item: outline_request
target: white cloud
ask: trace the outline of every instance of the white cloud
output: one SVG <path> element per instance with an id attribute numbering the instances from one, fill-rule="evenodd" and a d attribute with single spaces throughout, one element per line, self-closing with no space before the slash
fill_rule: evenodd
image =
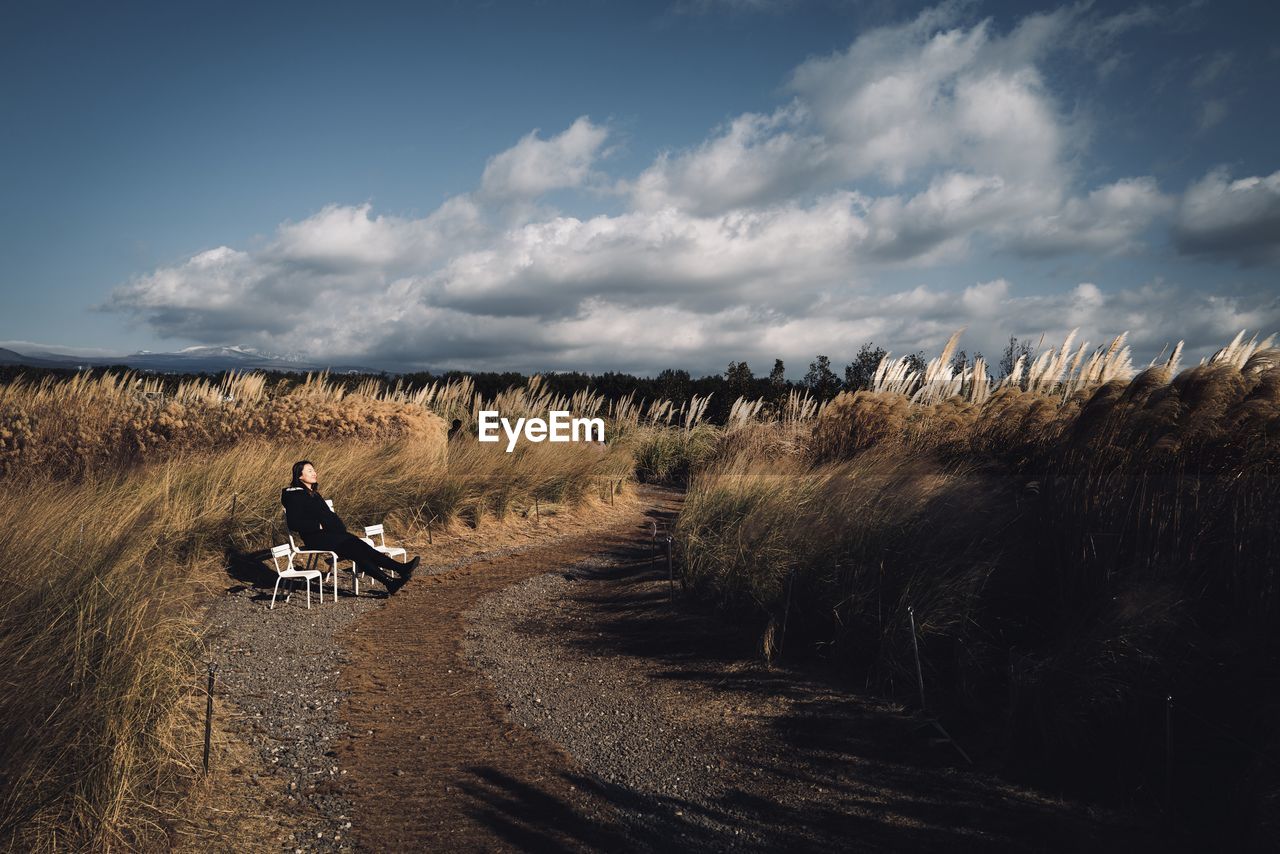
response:
<path id="1" fill-rule="evenodd" d="M 794 100 L 770 114 L 746 113 L 732 120 L 705 142 L 683 152 L 667 152 L 634 181 L 622 184 L 639 210 L 675 207 L 705 216 L 842 187 L 857 191 L 861 182 L 880 181 L 898 191 L 878 197 L 863 194 L 873 234 L 866 247 L 873 258 L 927 265 L 962 256 L 974 237 L 984 233 L 1014 251 L 1035 254 L 1088 250 L 1111 252 L 1133 249 L 1150 223 L 1168 212 L 1169 202 L 1150 177 L 1135 177 L 1078 194 L 1075 159 L 1087 135 L 1064 115 L 1045 84 L 1037 64 L 1065 44 L 1096 54 L 1123 32 L 1153 20 L 1148 9 L 1109 18 L 1085 19 L 1080 6 L 1026 18 L 1006 36 L 995 33 L 987 20 L 967 28 L 959 24 L 959 6 L 945 6 L 926 11 L 908 23 L 864 33 L 846 50 L 802 63 L 789 78 Z"/>
<path id="2" fill-rule="evenodd" d="M 1097 188 L 1083 198 L 1070 198 L 1055 213 L 1038 215 L 1012 228 L 1016 249 L 1027 254 L 1053 254 L 1072 251 L 1119 252 L 1135 248 L 1144 232 L 1154 222 L 1172 211 L 1176 203 L 1174 198 L 1160 191 L 1154 179 L 1144 177 L 1125 179 Z"/>
<path id="3" fill-rule="evenodd" d="M 830 170 L 830 153 L 824 139 L 803 130 L 804 112 L 798 102 L 767 116 L 748 112 L 732 120 L 721 133 L 688 152 L 677 155 L 664 153 L 634 181 L 621 183 L 623 190 L 630 193 L 634 205 L 644 211 L 675 207 L 698 214 L 714 214 L 735 208 L 773 202 L 821 184 Z"/>
<path id="4" fill-rule="evenodd" d="M 481 180 L 481 195 L 496 198 L 532 199 L 552 190 L 581 187 L 592 177 L 592 168 L 608 136 L 608 130 L 583 116 L 578 118 L 568 129 L 549 139 L 539 139 L 536 130 L 523 137 L 516 145 L 491 158 L 486 165 Z"/>
<path id="5" fill-rule="evenodd" d="M 909 23 L 864 33 L 845 51 L 803 63 L 790 78 L 791 101 L 774 111 L 738 115 L 688 151 L 666 152 L 631 180 L 599 172 L 611 132 L 585 116 L 549 139 L 532 132 L 488 161 L 475 192 L 457 196 L 421 219 L 375 214 L 370 204 L 331 205 L 300 221 L 286 223 L 254 251 L 220 247 L 138 277 L 114 291 L 107 307 L 144 319 L 158 334 L 208 343 L 240 343 L 399 367 L 657 369 L 673 365 L 718 370 L 730 359 L 807 361 L 819 350 L 836 357 L 870 339 L 911 349 L 937 347 L 958 325 L 970 327 L 971 349 L 992 348 L 1011 335 L 1058 334 L 1078 325 L 1098 336 L 1132 329 L 1139 342 L 1153 341 L 1189 319 L 1161 302 L 1175 297 L 1198 313 L 1191 332 L 1216 341 L 1238 320 L 1275 321 L 1275 304 L 1190 295 L 1159 285 L 1119 291 L 1085 283 L 1053 295 L 1024 293 L 1005 277 L 949 289 L 921 285 L 889 291 L 874 284 L 884 271 L 946 279 L 945 263 L 968 257 L 976 244 L 1015 257 L 1138 250 L 1148 230 L 1176 208 L 1151 177 L 1135 176 L 1091 187 L 1080 178 L 1077 158 L 1087 138 L 1063 113 L 1039 68 L 1052 49 L 1100 51 L 1139 19 L 1086 19 L 1083 6 L 1027 18 L 1003 35 L 988 21 L 964 26 L 955 6 L 926 11 Z M 1190 190 L 1177 211 L 1181 251 L 1275 256 L 1276 176 L 1233 183 L 1215 172 Z M 613 186 L 628 205 L 620 212 L 573 216 L 542 206 L 552 191 L 602 189 Z"/>
<path id="6" fill-rule="evenodd" d="M 811 109 L 813 120 L 833 149 L 845 179 L 872 175 L 899 186 L 921 170 L 961 167 L 979 172 L 1037 179 L 1047 171 L 1057 174 L 1065 139 L 1061 120 L 1035 65 L 1052 43 L 1053 33 L 1066 26 L 1065 16 L 1031 16 L 1006 37 L 994 36 L 987 21 L 968 28 L 952 26 L 954 12 L 943 9 L 928 11 L 906 25 L 873 31 L 860 37 L 846 52 L 804 63 L 793 72 L 790 86 Z"/>
<path id="7" fill-rule="evenodd" d="M 1176 247 L 1183 253 L 1232 260 L 1245 265 L 1280 262 L 1280 170 L 1264 177 L 1252 176 L 1232 181 L 1226 168 L 1218 168 L 1188 188 L 1179 206 L 1174 233 Z"/>

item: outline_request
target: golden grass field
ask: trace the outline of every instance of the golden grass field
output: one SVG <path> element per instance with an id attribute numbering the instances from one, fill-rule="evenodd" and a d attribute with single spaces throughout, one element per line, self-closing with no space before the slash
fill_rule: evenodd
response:
<path id="1" fill-rule="evenodd" d="M 873 388 L 820 403 L 797 394 L 776 402 L 738 400 L 725 426 L 701 423 L 706 401 L 609 402 L 591 393 L 556 398 L 534 381 L 485 402 L 465 381 L 411 391 L 371 383 L 347 393 L 320 376 L 289 392 L 256 374 L 187 385 L 166 396 L 159 383 L 128 375 L 0 387 L 0 838 L 15 851 L 145 848 L 193 778 L 197 727 L 185 701 L 200 658 L 198 611 L 225 580 L 226 553 L 266 549 L 283 534 L 277 497 L 294 459 L 314 459 L 327 492 L 342 494 L 344 514 L 393 517 L 399 531 L 501 518 L 533 499 L 571 504 L 591 499 L 601 477 L 688 481 L 676 539 L 692 591 L 759 626 L 763 655 L 818 655 L 878 692 L 913 698 L 916 680 L 907 608 L 915 613 L 929 705 L 1017 774 L 1079 780 L 1084 789 L 1161 807 L 1167 695 L 1179 698 L 1179 755 L 1206 784 L 1179 793 L 1250 827 L 1269 827 L 1280 799 L 1276 734 L 1280 593 L 1274 541 L 1280 529 L 1280 351 L 1239 338 L 1206 363 L 1179 371 L 1179 353 L 1137 372 L 1121 339 L 1093 352 L 1067 342 L 995 385 L 981 366 L 951 370 L 955 338 L 921 376 L 886 359 Z M 498 446 L 445 442 L 446 423 L 456 417 L 471 425 L 481 407 L 520 417 L 558 409 L 605 418 L 611 448 L 531 445 L 507 455 Z"/>

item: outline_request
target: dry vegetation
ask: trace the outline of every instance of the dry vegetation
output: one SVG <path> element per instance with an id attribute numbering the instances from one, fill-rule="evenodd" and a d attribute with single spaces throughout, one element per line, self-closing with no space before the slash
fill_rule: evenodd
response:
<path id="1" fill-rule="evenodd" d="M 712 462 L 695 475 L 677 531 L 691 586 L 722 605 L 759 622 L 766 652 L 819 652 L 871 687 L 919 705 L 908 607 L 916 613 L 928 704 L 985 755 L 1048 786 L 1069 786 L 1175 812 L 1194 829 L 1266 848 L 1275 841 L 1280 791 L 1280 743 L 1273 725 L 1280 708 L 1280 591 L 1276 536 L 1280 529 L 1280 351 L 1239 338 L 1205 364 L 1177 372 L 1178 354 L 1131 377 L 1128 352 L 1119 340 L 1089 356 L 1066 345 L 994 389 L 970 376 L 949 375 L 946 352 L 919 377 L 886 360 L 875 390 L 837 397 L 810 424 L 745 424 L 729 432 Z"/>
<path id="2" fill-rule="evenodd" d="M 629 477 L 691 484 L 676 535 L 692 590 L 760 625 L 765 655 L 818 653 L 870 687 L 915 702 L 916 675 L 908 608 L 915 612 L 928 701 L 978 754 L 1039 781 L 1171 810 L 1194 803 L 1192 814 L 1255 845 L 1277 833 L 1280 745 L 1271 723 L 1280 711 L 1280 602 L 1275 543 L 1280 526 L 1277 433 L 1280 429 L 1280 352 L 1240 337 L 1210 362 L 1178 372 L 1179 352 L 1136 374 L 1122 338 L 1092 352 L 1068 342 L 993 384 L 982 365 L 951 369 L 955 339 L 920 375 L 886 358 L 869 389 L 822 404 L 795 392 L 777 404 L 739 399 L 723 428 L 701 422 L 708 401 L 609 402 L 594 393 L 553 396 L 537 380 L 485 402 L 465 380 L 414 391 L 371 384 L 346 394 L 320 376 L 289 392 L 253 375 L 184 386 L 171 396 L 136 376 L 0 387 L 0 674 L 0 838 L 13 850 L 136 848 L 163 844 L 166 812 L 190 785 L 196 732 L 187 710 L 201 646 L 193 613 L 230 558 L 265 548 L 281 538 L 278 490 L 292 460 L 308 456 L 351 518 L 392 517 L 401 530 L 425 524 L 476 524 L 539 500 L 571 503 L 591 498 L 603 481 Z M 482 407 L 516 418 L 558 409 L 606 419 L 611 448 L 527 445 L 512 454 L 464 440 L 445 451 L 444 425 L 456 417 L 472 428 Z M 1173 695 L 1176 726 L 1166 743 L 1167 697 Z"/>
<path id="3" fill-rule="evenodd" d="M 570 506 L 595 499 L 602 485 L 628 477 L 633 463 L 625 448 L 603 453 L 596 447 L 527 445 L 508 455 L 499 446 L 457 441 L 446 452 L 444 416 L 464 415 L 483 406 L 466 383 L 430 388 L 412 396 L 398 390 L 342 392 L 320 377 L 289 393 L 275 393 L 257 376 L 234 378 L 221 386 L 191 383 L 166 399 L 155 385 L 129 376 L 0 388 L 0 416 L 5 426 L 5 476 L 0 482 L 0 746 L 0 846 L 23 851 L 146 849 L 165 846 L 167 818 L 194 778 L 199 737 L 189 692 L 199 683 L 201 653 L 198 614 L 211 589 L 225 587 L 227 562 L 255 554 L 284 539 L 279 494 L 294 459 L 314 459 L 327 494 L 338 496 L 347 518 L 387 518 L 406 535 L 430 521 L 436 526 L 491 524 L 534 500 Z M 508 394 L 502 405 L 532 413 L 550 401 L 531 395 Z M 575 401 L 600 408 L 599 400 Z"/>

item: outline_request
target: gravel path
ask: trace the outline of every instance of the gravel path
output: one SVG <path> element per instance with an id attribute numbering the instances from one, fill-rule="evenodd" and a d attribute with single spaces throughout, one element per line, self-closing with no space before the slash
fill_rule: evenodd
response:
<path id="1" fill-rule="evenodd" d="M 353 806 L 335 745 L 351 735 L 341 713 L 346 696 L 338 680 L 342 668 L 351 662 L 343 633 L 364 615 L 382 608 L 389 599 L 378 583 L 366 580 L 358 597 L 350 595 L 348 572 L 340 575 L 340 595 L 335 604 L 327 584 L 322 605 L 312 584 L 312 608 L 306 609 L 304 592 L 296 592 L 287 603 L 282 590 L 274 609 L 269 611 L 270 589 L 238 584 L 213 603 L 207 613 L 209 656 L 218 667 L 217 715 L 231 735 L 249 744 L 259 759 L 257 770 L 235 769 L 249 793 L 235 804 L 236 810 L 256 809 L 257 850 L 353 851 Z M 424 578 L 530 550 L 533 545 L 493 549 L 439 565 L 421 564 L 409 589 L 422 584 Z M 248 577 L 257 570 L 249 556 L 240 562 L 239 572 Z"/>
<path id="2" fill-rule="evenodd" d="M 679 506 L 678 493 L 642 488 L 640 505 L 620 509 L 600 530 L 420 568 L 414 582 L 395 598 L 364 594 L 306 609 L 298 599 L 267 612 L 261 591 L 242 587 L 211 608 L 211 648 L 221 668 L 221 699 L 234 699 L 232 728 L 260 759 L 244 775 L 263 812 L 260 850 L 338 850 L 827 851 L 1099 851 L 1141 847 L 1142 833 L 1115 816 L 1056 800 L 960 767 L 949 747 L 935 745 L 900 708 L 844 690 L 816 668 L 767 667 L 755 656 L 756 637 L 670 596 L 665 570 L 649 564 L 649 521 L 669 526 Z"/>
<path id="3" fill-rule="evenodd" d="M 511 721 L 568 751 L 579 767 L 570 773 L 585 786 L 595 783 L 633 846 L 641 850 L 781 851 L 1093 851 L 1129 848 L 1149 839 L 1124 818 L 1048 797 L 961 766 L 950 746 L 934 744 L 902 708 L 848 691 L 819 669 L 764 665 L 755 654 L 757 638 L 670 595 L 664 567 L 650 568 L 643 537 L 623 548 L 530 579 L 489 596 L 468 615 L 465 657 L 487 679 Z M 671 505 L 660 502 L 655 515 L 669 517 Z"/>
<path id="4" fill-rule="evenodd" d="M 350 850 L 351 807 L 339 784 L 345 770 L 338 767 L 331 745 L 346 729 L 337 710 L 343 698 L 338 686 L 338 674 L 349 659 L 334 635 L 364 612 L 379 606 L 382 598 L 340 596 L 336 604 L 327 598 L 322 607 L 313 597 L 312 609 L 303 608 L 300 594 L 268 611 L 260 591 L 245 587 L 220 599 L 211 610 L 210 650 L 219 667 L 220 699 L 232 701 L 239 711 L 230 729 L 255 748 L 268 772 L 265 778 L 258 772 L 250 773 L 249 785 L 263 789 L 264 801 L 303 818 L 303 829 L 286 835 L 284 847 L 317 851 Z"/>

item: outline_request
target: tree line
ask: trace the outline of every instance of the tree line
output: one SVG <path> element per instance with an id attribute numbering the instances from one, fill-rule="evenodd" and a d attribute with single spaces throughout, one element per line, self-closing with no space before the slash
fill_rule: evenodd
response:
<path id="1" fill-rule="evenodd" d="M 695 396 L 712 396 L 704 419 L 714 423 L 724 423 L 736 398 L 761 399 L 780 405 L 793 390 L 805 393 L 822 402 L 841 392 L 870 389 L 877 367 L 888 351 L 870 342 L 863 345 L 843 369 L 843 375 L 837 374 L 828 355 L 818 354 L 800 380 L 787 380 L 784 360 L 777 358 L 767 374 L 757 376 L 746 361 L 731 361 L 724 373 L 694 378 L 686 369 L 668 368 L 651 377 L 612 371 L 596 374 L 574 371 L 541 374 L 543 387 L 553 393 L 568 395 L 589 388 L 613 402 L 632 394 L 636 402 L 667 398 L 679 406 Z M 372 377 L 388 387 L 398 382 L 411 391 L 434 383 L 471 379 L 477 392 L 488 399 L 509 388 L 527 385 L 530 376 L 517 371 L 487 372 L 451 371 L 436 373 L 423 371 L 394 374 L 347 373 L 330 375 L 329 382 L 351 390 Z M 994 381 L 1009 374 L 1019 357 L 1033 358 L 1035 347 L 1012 336 L 991 376 Z M 76 372 L 62 369 L 4 366 L 0 368 L 0 383 L 9 383 L 20 377 L 33 381 L 45 376 L 70 376 Z M 178 374 L 135 371 L 159 378 L 165 389 L 175 389 L 184 380 L 209 379 L 209 374 Z M 307 374 L 300 372 L 270 372 L 272 379 L 287 389 L 305 381 Z M 952 369 L 970 368 L 982 353 L 970 357 L 962 350 L 953 356 Z M 907 355 L 911 369 L 922 372 L 927 364 L 922 352 Z M 131 370 L 125 366 L 91 369 L 93 375 Z M 213 375 L 215 381 L 225 377 L 225 372 Z"/>

